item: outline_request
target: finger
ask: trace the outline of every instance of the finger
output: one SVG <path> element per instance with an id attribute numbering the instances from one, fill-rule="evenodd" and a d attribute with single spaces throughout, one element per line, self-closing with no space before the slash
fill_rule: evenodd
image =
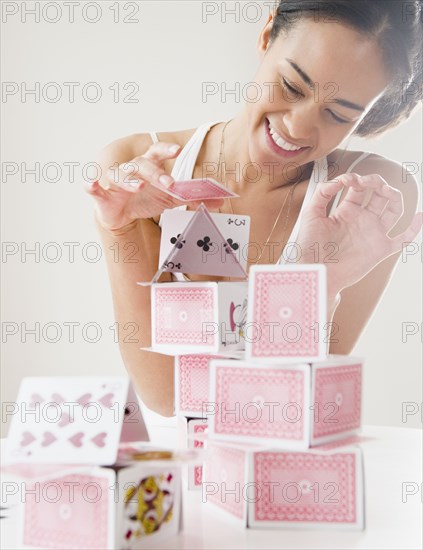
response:
<path id="1" fill-rule="evenodd" d="M 377 174 L 371 174 L 373 175 L 360 176 L 359 183 L 361 186 L 372 190 L 377 196 L 385 198 L 393 202 L 401 202 L 402 198 L 401 192 L 397 189 L 389 185 L 384 178 Z"/>
<path id="2" fill-rule="evenodd" d="M 369 190 L 363 185 L 362 178 L 363 177 L 356 173 L 347 173 L 339 176 L 344 182 L 347 187 L 348 185 L 348 191 L 343 202 L 346 206 L 347 203 L 352 203 L 358 206 L 362 207 L 365 202 L 367 197 L 369 194 Z"/>
<path id="3" fill-rule="evenodd" d="M 361 207 L 362 204 L 366 194 L 366 190 L 362 189 L 357 189 L 356 187 L 350 186 L 347 192 L 345 197 L 340 206 L 341 208 L 343 203 L 347 204 L 348 203 L 352 203 L 356 205 Z"/>
<path id="4" fill-rule="evenodd" d="M 85 191 L 96 199 L 99 200 L 105 200 L 109 198 L 109 194 L 107 190 L 106 190 L 100 185 L 98 181 L 91 182 L 89 181 L 84 181 L 83 184 Z"/>
<path id="5" fill-rule="evenodd" d="M 373 192 L 370 197 L 365 208 L 379 217 L 383 212 L 389 201 L 386 197 L 381 197 L 376 193 Z"/>
<path id="6" fill-rule="evenodd" d="M 308 209 L 309 213 L 316 216 L 321 217 L 326 217 L 327 206 L 331 200 L 344 186 L 343 180 L 340 178 L 326 182 L 319 182 L 309 204 Z"/>
<path id="7" fill-rule="evenodd" d="M 372 210 L 375 214 L 378 214 L 381 221 L 384 227 L 387 231 L 391 229 L 400 218 L 404 211 L 403 198 L 401 192 L 397 190 L 393 190 L 396 191 L 394 196 L 395 198 L 391 200 L 388 200 L 384 209 L 378 211 L 378 206 L 376 201 L 380 201 L 380 203 L 386 199 L 374 197 L 372 196 L 367 207 L 367 208 Z"/>
<path id="8" fill-rule="evenodd" d="M 178 156 L 181 150 L 181 146 L 177 144 L 169 142 L 157 142 L 149 147 L 147 151 L 143 156 L 153 161 L 157 162 L 161 162 L 164 160 Z"/>
<path id="9" fill-rule="evenodd" d="M 423 223 L 423 212 L 417 212 L 414 217 L 412 222 L 408 228 L 400 235 L 392 239 L 391 240 L 391 247 L 392 251 L 391 254 L 398 252 L 402 250 L 404 245 L 413 242 L 421 230 Z"/>
<path id="10" fill-rule="evenodd" d="M 143 183 L 149 183 L 158 187 L 163 190 L 173 183 L 174 179 L 166 173 L 164 169 L 155 162 L 143 156 L 139 156 L 129 162 L 119 165 L 117 169 L 113 169 L 108 172 L 109 178 L 115 186 L 123 188 L 130 191 L 136 191 L 141 187 Z"/>
<path id="11" fill-rule="evenodd" d="M 201 201 L 193 201 L 188 203 L 188 204 L 191 208 L 196 209 L 200 206 L 201 203 L 204 203 L 207 209 L 212 210 L 217 209 L 223 206 L 224 202 L 224 199 L 205 199 Z"/>
<path id="12" fill-rule="evenodd" d="M 135 165 L 131 163 L 126 163 L 116 168 L 111 169 L 107 172 L 107 176 L 109 184 L 108 190 L 112 192 L 118 190 L 124 190 L 133 193 L 139 190 L 146 182 L 138 175 L 134 173 Z"/>

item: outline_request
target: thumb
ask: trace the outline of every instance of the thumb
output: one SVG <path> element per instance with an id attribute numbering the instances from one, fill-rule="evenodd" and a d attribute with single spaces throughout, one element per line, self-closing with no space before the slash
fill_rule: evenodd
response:
<path id="1" fill-rule="evenodd" d="M 410 244 L 417 236 L 422 229 L 423 219 L 423 212 L 417 212 L 414 217 L 409 227 L 401 234 L 391 240 L 393 252 L 394 253 L 401 251 L 404 247 L 404 245 Z"/>

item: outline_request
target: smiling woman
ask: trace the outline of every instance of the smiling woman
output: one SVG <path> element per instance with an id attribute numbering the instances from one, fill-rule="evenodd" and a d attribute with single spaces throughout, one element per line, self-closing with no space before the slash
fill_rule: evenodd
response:
<path id="1" fill-rule="evenodd" d="M 369 137 L 381 134 L 408 118 L 422 99 L 422 34 L 420 1 L 380 0 L 328 1 L 282 0 L 259 34 L 256 46 L 260 63 L 253 82 L 263 91 L 258 101 L 245 103 L 232 120 L 208 122 L 196 129 L 136 135 L 117 140 L 104 148 L 100 161 L 105 175 L 111 166 L 119 164 L 119 172 L 87 187 L 95 202 L 97 224 L 108 260 L 108 267 L 117 321 L 123 325 L 135 320 L 141 328 L 143 347 L 151 343 L 150 290 L 136 287 L 134 281 L 151 279 L 157 268 L 160 242 L 160 216 L 164 209 L 184 205 L 161 190 L 173 181 L 205 176 L 205 166 L 217 165 L 216 178 L 240 196 L 233 206 L 230 200 L 206 202 L 209 209 L 251 216 L 250 242 L 255 243 L 262 253 L 257 257 L 249 256 L 247 264 L 284 262 L 290 259 L 288 242 L 303 251 L 299 263 L 314 263 L 322 261 L 315 249 L 322 250 L 330 243 L 336 247 L 336 261 L 327 262 L 329 319 L 338 327 L 337 340 L 330 347 L 330 353 L 350 353 L 371 316 L 387 285 L 397 262 L 403 243 L 413 241 L 422 226 L 422 213 L 416 213 L 418 199 L 417 182 L 410 176 L 406 187 L 400 185 L 403 178 L 402 165 L 377 155 L 342 150 L 339 145 L 352 135 Z M 173 363 L 170 357 L 139 351 L 139 343 L 121 342 L 120 347 L 124 361 L 140 396 L 149 407 L 164 415 L 173 415 Z M 115 263 L 109 247 L 118 241 L 138 245 L 141 263 Z M 216 280 L 197 276 L 188 274 L 191 280 Z M 254 179 L 248 170 L 239 168 L 255 167 Z M 165 274 L 161 280 L 171 280 L 171 274 Z"/>

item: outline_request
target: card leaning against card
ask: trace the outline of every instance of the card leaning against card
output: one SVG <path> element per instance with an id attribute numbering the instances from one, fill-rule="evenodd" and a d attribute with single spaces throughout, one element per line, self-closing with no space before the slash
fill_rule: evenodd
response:
<path id="1" fill-rule="evenodd" d="M 16 404 L 16 412 L 13 416 L 7 443 L 4 463 L 84 464 L 110 465 L 115 462 L 120 441 L 148 441 L 148 434 L 137 399 L 127 377 L 29 377 L 22 380 Z"/>

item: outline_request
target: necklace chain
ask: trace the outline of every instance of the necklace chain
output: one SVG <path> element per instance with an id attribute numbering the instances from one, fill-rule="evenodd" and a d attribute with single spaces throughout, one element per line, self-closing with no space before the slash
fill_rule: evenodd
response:
<path id="1" fill-rule="evenodd" d="M 294 191 L 299 182 L 298 180 L 294 185 L 291 186 L 289 193 L 287 193 L 270 232 L 257 259 L 249 264 L 257 264 L 263 254 L 265 248 L 269 242 L 283 211 L 289 196 L 289 202 L 282 235 L 282 244 L 284 241 L 291 208 Z M 227 190 L 228 189 L 228 185 L 226 177 L 226 163 L 224 149 L 224 134 L 226 127 L 231 120 L 226 121 L 222 130 L 218 166 L 218 172 L 221 182 L 223 182 Z M 228 199 L 232 215 L 234 215 L 230 197 Z M 224 166 L 224 176 L 222 173 L 222 169 Z"/>

